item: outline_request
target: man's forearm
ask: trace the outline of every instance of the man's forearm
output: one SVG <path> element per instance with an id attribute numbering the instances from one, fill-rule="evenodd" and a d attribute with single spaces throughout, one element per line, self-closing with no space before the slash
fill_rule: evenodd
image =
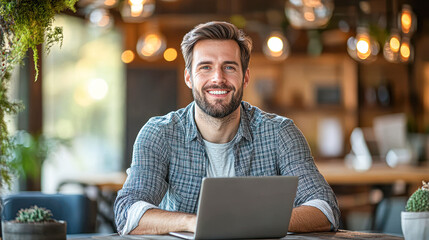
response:
<path id="1" fill-rule="evenodd" d="M 194 232 L 196 225 L 196 215 L 192 214 L 183 213 L 177 212 L 171 212 L 163 210 L 157 209 L 150 209 L 145 212 L 141 218 L 137 227 L 130 232 L 130 234 L 165 234 L 169 232 L 176 231 L 185 231 Z"/>
<path id="2" fill-rule="evenodd" d="M 301 206 L 293 209 L 291 218 L 288 231 L 291 232 L 310 232 L 325 231 L 329 231 L 331 224 L 323 212 L 316 208 L 311 206 Z"/>

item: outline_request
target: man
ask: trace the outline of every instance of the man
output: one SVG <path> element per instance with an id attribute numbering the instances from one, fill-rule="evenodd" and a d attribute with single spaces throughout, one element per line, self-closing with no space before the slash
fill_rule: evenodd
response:
<path id="1" fill-rule="evenodd" d="M 192 90 L 194 101 L 185 108 L 160 117 L 154 117 L 143 126 L 135 141 L 131 167 L 127 171 L 128 177 L 122 189 L 118 193 L 114 208 L 118 231 L 122 234 L 163 234 L 173 231 L 195 231 L 198 197 L 203 177 L 290 175 L 299 176 L 299 183 L 288 231 L 297 232 L 324 231 L 334 230 L 338 228 L 340 214 L 334 193 L 316 168 L 307 143 L 304 137 L 290 119 L 265 112 L 242 101 L 243 90 L 249 83 L 249 63 L 252 44 L 251 39 L 233 25 L 225 22 L 210 22 L 197 26 L 185 36 L 181 45 L 186 64 L 185 83 Z"/>

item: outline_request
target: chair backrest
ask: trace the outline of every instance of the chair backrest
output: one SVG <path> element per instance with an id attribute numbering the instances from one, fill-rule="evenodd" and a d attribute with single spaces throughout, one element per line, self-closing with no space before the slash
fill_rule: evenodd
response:
<path id="1" fill-rule="evenodd" d="M 20 192 L 20 193 L 3 196 L 2 201 L 3 208 L 1 216 L 2 220 L 14 220 L 19 209 L 28 208 L 35 205 L 48 209 L 52 212 L 53 218 L 57 220 L 63 220 L 67 222 L 67 234 L 92 233 L 96 232 L 96 223 L 97 205 L 95 201 L 90 200 L 87 196 L 79 194 L 46 194 L 39 192 Z"/>

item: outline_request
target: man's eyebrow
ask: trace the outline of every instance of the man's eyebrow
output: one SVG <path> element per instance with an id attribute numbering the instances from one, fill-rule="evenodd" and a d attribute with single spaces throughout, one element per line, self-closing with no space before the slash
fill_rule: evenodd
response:
<path id="1" fill-rule="evenodd" d="M 222 63 L 225 64 L 230 64 L 238 66 L 240 65 L 235 61 L 226 61 Z"/>
<path id="2" fill-rule="evenodd" d="M 212 64 L 212 62 L 210 61 L 203 61 L 199 62 L 195 65 L 198 66 L 208 64 Z"/>

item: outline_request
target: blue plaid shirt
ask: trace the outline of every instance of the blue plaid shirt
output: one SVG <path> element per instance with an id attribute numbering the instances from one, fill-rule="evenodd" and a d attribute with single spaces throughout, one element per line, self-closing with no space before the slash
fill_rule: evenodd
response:
<path id="1" fill-rule="evenodd" d="M 128 209 L 137 201 L 143 201 L 156 205 L 165 210 L 192 213 L 196 213 L 199 194 L 202 180 L 207 174 L 208 159 L 202 136 L 197 129 L 194 117 L 194 101 L 186 107 L 163 116 L 151 118 L 140 131 L 135 142 L 131 167 L 127 170 L 128 178 L 119 192 L 114 206 L 115 216 L 118 231 L 122 230 L 126 222 Z M 326 201 L 330 206 L 333 212 L 336 224 L 333 228 L 338 229 L 340 213 L 334 193 L 316 167 L 308 145 L 303 135 L 290 119 L 273 114 L 267 113 L 243 101 L 241 107 L 241 119 L 239 128 L 236 136 L 233 140 L 235 160 L 235 176 L 263 176 L 282 175 L 299 176 L 299 181 L 294 206 L 298 206 L 311 200 L 317 199 Z"/>

